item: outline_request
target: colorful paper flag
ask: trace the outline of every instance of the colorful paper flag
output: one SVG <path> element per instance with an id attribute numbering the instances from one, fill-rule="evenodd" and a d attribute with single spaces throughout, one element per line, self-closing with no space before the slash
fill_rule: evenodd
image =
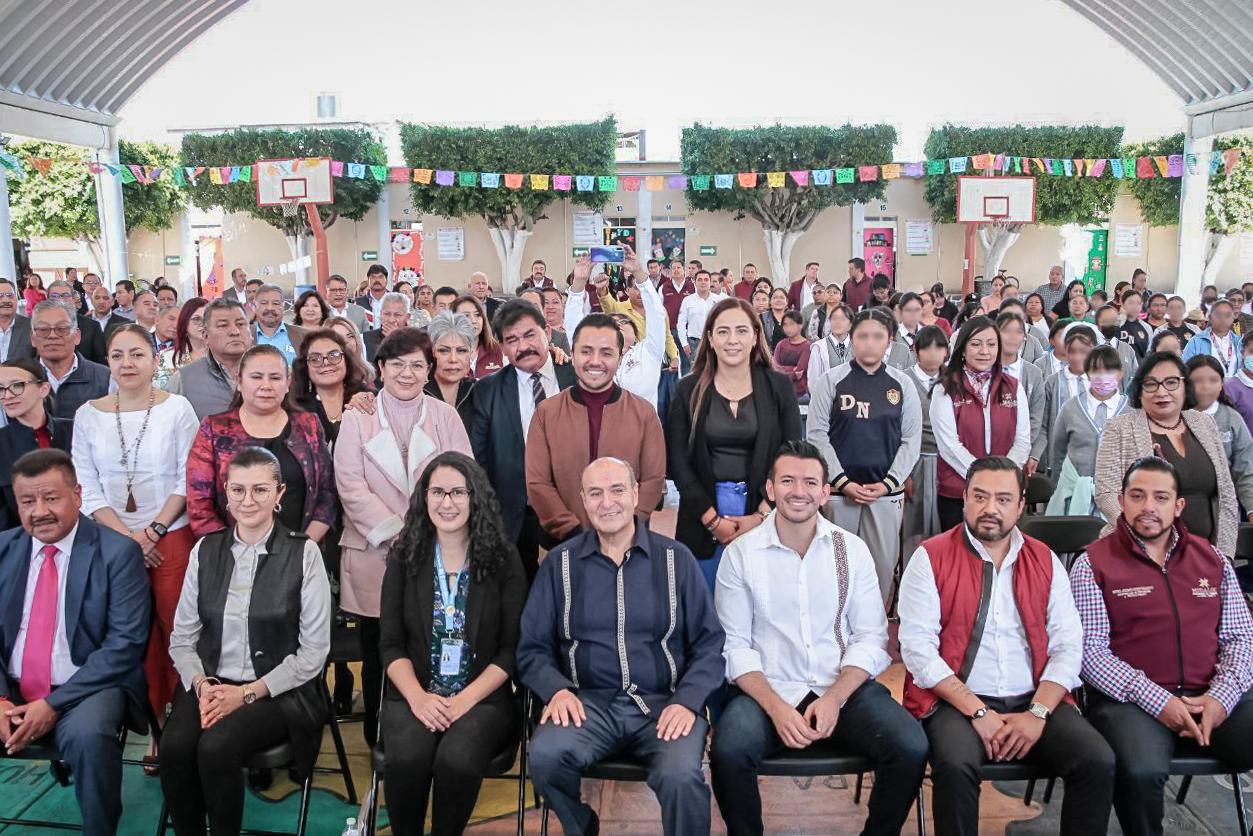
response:
<path id="1" fill-rule="evenodd" d="M 595 190 L 595 177 L 591 175 L 577 175 L 575 179 L 577 192 L 590 192 Z"/>
<path id="2" fill-rule="evenodd" d="M 173 176 L 175 184 L 181 187 L 186 187 L 187 182 L 184 168 L 175 168 L 173 171 Z"/>
<path id="3" fill-rule="evenodd" d="M 1074 161 L 1071 159 L 1062 159 L 1061 162 L 1065 176 L 1073 176 L 1074 172 Z"/>
<path id="4" fill-rule="evenodd" d="M 692 175 L 689 179 L 692 189 L 698 191 L 704 191 L 710 189 L 711 175 Z"/>
<path id="5" fill-rule="evenodd" d="M 1169 161 L 1167 156 L 1163 155 L 1158 155 L 1153 157 L 1153 161 L 1161 177 L 1166 177 L 1169 170 Z"/>
<path id="6" fill-rule="evenodd" d="M 365 165 L 361 163 L 348 163 L 347 168 L 348 177 L 356 179 L 361 179 L 365 177 Z"/>
<path id="7" fill-rule="evenodd" d="M 973 169 L 981 171 L 986 171 L 992 168 L 992 162 L 993 158 L 990 153 L 986 153 L 973 156 L 972 161 Z"/>
<path id="8" fill-rule="evenodd" d="M 1137 178 L 1153 178 L 1153 174 L 1152 161 L 1150 157 L 1140 157 L 1136 159 L 1135 170 Z"/>
<path id="9" fill-rule="evenodd" d="M 834 169 L 816 169 L 812 171 L 813 180 L 814 186 L 830 186 L 834 181 Z"/>
<path id="10" fill-rule="evenodd" d="M 219 168 L 220 174 L 220 179 L 222 184 L 227 184 L 231 182 L 231 166 L 223 166 Z"/>
<path id="11" fill-rule="evenodd" d="M 1237 163 L 1241 154 L 1241 148 L 1232 148 L 1222 151 L 1222 157 L 1224 162 L 1226 175 L 1230 176 L 1233 169 Z"/>
<path id="12" fill-rule="evenodd" d="M 386 165 L 369 165 L 370 172 L 374 179 L 379 182 L 384 182 L 388 176 L 388 170 Z"/>
<path id="13" fill-rule="evenodd" d="M 332 161 L 330 165 L 331 173 L 333 177 L 342 177 L 344 170 L 344 163 L 341 161 Z"/>
<path id="14" fill-rule="evenodd" d="M 963 157 L 953 157 L 948 159 L 949 169 L 952 173 L 964 173 L 967 169 L 967 157 L 961 156 Z"/>
<path id="15" fill-rule="evenodd" d="M 1167 177 L 1181 177 L 1183 173 L 1183 154 L 1174 154 L 1168 156 Z"/>
<path id="16" fill-rule="evenodd" d="M 457 171 L 457 185 L 461 187 L 473 188 L 478 186 L 478 173 L 473 171 Z"/>
<path id="17" fill-rule="evenodd" d="M 253 172 L 256 165 L 239 166 L 239 180 L 243 182 L 253 182 Z"/>
<path id="18" fill-rule="evenodd" d="M 408 182 L 410 178 L 410 169 L 407 167 L 389 167 L 389 182 Z"/>
<path id="19" fill-rule="evenodd" d="M 860 182 L 870 182 L 878 179 L 879 173 L 879 167 L 876 165 L 871 165 L 867 166 L 862 166 L 858 167 L 858 178 Z"/>
<path id="20" fill-rule="evenodd" d="M 928 160 L 926 163 L 926 173 L 929 175 L 937 175 L 944 174 L 946 169 L 946 161 L 942 159 L 937 160 Z"/>
<path id="21" fill-rule="evenodd" d="M 853 183 L 855 178 L 855 169 L 850 167 L 845 168 L 837 168 L 835 171 L 835 179 L 837 184 L 846 184 Z"/>
<path id="22" fill-rule="evenodd" d="M 1185 158 L 1187 169 L 1189 174 L 1198 174 L 1200 170 L 1199 158 L 1197 154 L 1187 154 Z"/>
<path id="23" fill-rule="evenodd" d="M 882 179 L 887 180 L 897 179 L 900 177 L 901 169 L 901 165 L 896 163 L 889 163 L 881 166 Z"/>
<path id="24" fill-rule="evenodd" d="M 1103 174 L 1108 160 L 1101 158 L 1103 159 L 1095 159 L 1090 161 L 1091 164 L 1088 169 L 1088 176 L 1093 177 L 1101 177 Z"/>
<path id="25" fill-rule="evenodd" d="M 481 172 L 480 177 L 480 181 L 483 188 L 495 189 L 499 187 L 501 178 L 500 173 Z"/>
<path id="26" fill-rule="evenodd" d="M 554 190 L 563 191 L 571 191 L 573 177 L 571 175 L 559 174 L 553 175 L 552 180 Z"/>
<path id="27" fill-rule="evenodd" d="M 680 174 L 676 175 L 669 175 L 666 179 L 666 184 L 667 188 L 677 190 L 686 190 L 688 179 L 686 175 Z"/>
<path id="28" fill-rule="evenodd" d="M 1213 151 L 1210 156 L 1209 175 L 1212 176 L 1217 173 L 1219 167 L 1222 161 L 1221 151 Z"/>
<path id="29" fill-rule="evenodd" d="M 797 186 L 802 187 L 807 186 L 809 182 L 810 172 L 809 170 L 794 170 L 789 172 L 792 179 Z"/>
<path id="30" fill-rule="evenodd" d="M 665 189 L 665 180 L 664 176 L 658 175 L 649 175 L 644 178 L 645 187 L 648 192 L 657 192 Z"/>
<path id="31" fill-rule="evenodd" d="M 524 175 L 520 173 L 507 173 L 504 175 L 505 187 L 511 189 L 518 189 L 522 187 L 524 179 Z"/>
<path id="32" fill-rule="evenodd" d="M 733 187 L 734 179 L 733 174 L 715 174 L 714 179 L 715 189 L 730 189 Z"/>
<path id="33" fill-rule="evenodd" d="M 737 174 L 737 181 L 741 187 L 750 189 L 756 187 L 758 174 L 754 172 L 742 172 Z"/>
<path id="34" fill-rule="evenodd" d="M 549 189 L 549 176 L 546 174 L 531 174 L 529 178 L 530 188 L 535 191 L 545 191 Z"/>
<path id="35" fill-rule="evenodd" d="M 923 163 L 919 162 L 909 162 L 904 165 L 903 175 L 906 177 L 915 178 L 922 177 L 925 172 L 925 167 Z"/>
<path id="36" fill-rule="evenodd" d="M 456 176 L 455 172 L 448 170 L 437 170 L 435 173 L 435 181 L 438 186 L 445 187 L 449 187 L 453 185 Z"/>
<path id="37" fill-rule="evenodd" d="M 221 169 L 218 167 L 212 167 L 208 169 L 211 183 L 215 185 L 222 185 L 222 180 Z M 122 178 L 123 182 L 133 182 L 134 178 L 128 169 L 122 168 Z M 130 180 L 126 180 L 129 176 Z"/>
<path id="38" fill-rule="evenodd" d="M 426 168 L 413 168 L 412 175 L 413 182 L 425 185 L 430 185 L 434 173 L 432 169 Z"/>
<path id="39" fill-rule="evenodd" d="M 621 189 L 628 192 L 638 192 L 641 185 L 641 177 L 637 176 L 629 175 L 627 176 L 622 176 L 618 178 Z"/>
<path id="40" fill-rule="evenodd" d="M 618 185 L 618 180 L 616 175 L 602 175 L 597 177 L 598 186 L 598 190 L 602 192 L 613 192 L 617 191 Z"/>
<path id="41" fill-rule="evenodd" d="M 766 177 L 768 188 L 782 188 L 785 184 L 786 176 L 786 172 L 780 171 L 767 172 Z"/>

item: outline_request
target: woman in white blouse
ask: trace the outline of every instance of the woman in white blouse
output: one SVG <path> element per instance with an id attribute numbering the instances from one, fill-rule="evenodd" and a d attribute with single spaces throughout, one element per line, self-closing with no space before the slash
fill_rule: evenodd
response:
<path id="1" fill-rule="evenodd" d="M 82 489 L 82 512 L 138 543 L 144 555 L 155 604 L 145 666 L 151 703 L 157 718 L 165 717 L 165 707 L 173 697 L 176 679 L 167 649 L 190 550 L 194 541 L 185 511 L 186 480 L 184 467 L 199 425 L 192 407 L 185 398 L 156 389 L 153 380 L 158 364 L 149 332 L 140 325 L 130 324 L 111 331 L 105 352 L 117 392 L 85 403 L 76 413 L 72 455 Z M 155 748 L 145 759 L 147 773 L 155 775 Z"/>

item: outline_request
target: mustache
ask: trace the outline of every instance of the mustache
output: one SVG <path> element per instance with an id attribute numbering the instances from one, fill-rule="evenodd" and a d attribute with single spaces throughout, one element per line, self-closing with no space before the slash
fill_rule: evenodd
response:
<path id="1" fill-rule="evenodd" d="M 976 518 L 976 525 L 986 521 L 998 524 L 1002 522 L 1001 518 L 990 514 L 984 514 Z"/>
<path id="2" fill-rule="evenodd" d="M 516 356 L 517 359 L 523 359 L 529 357 L 539 357 L 539 352 L 532 349 L 522 349 Z"/>

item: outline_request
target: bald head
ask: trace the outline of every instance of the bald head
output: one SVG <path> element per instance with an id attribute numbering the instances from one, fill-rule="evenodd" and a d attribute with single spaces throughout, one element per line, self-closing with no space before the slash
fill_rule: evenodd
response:
<path id="1" fill-rule="evenodd" d="M 602 457 L 590 463 L 582 473 L 581 490 L 584 507 L 591 525 L 602 537 L 611 537 L 634 525 L 634 518 L 638 501 L 638 488 L 635 473 L 630 464 L 620 459 L 609 457 Z"/>

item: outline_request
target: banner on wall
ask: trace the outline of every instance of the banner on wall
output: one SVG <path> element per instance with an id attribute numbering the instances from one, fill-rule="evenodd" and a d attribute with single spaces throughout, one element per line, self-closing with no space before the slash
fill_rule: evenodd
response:
<path id="1" fill-rule="evenodd" d="M 223 263 L 222 238 L 218 236 L 199 238 L 200 281 L 201 287 L 198 295 L 210 301 L 221 296 L 226 287 Z"/>
<path id="2" fill-rule="evenodd" d="M 1094 229 L 1087 231 L 1091 238 L 1087 256 L 1085 273 L 1082 277 L 1088 295 L 1098 290 L 1104 291 L 1106 283 L 1108 245 L 1109 231 L 1104 229 Z"/>
<path id="3" fill-rule="evenodd" d="M 391 239 L 392 273 L 396 282 L 405 281 L 415 284 L 424 283 L 423 275 L 422 232 L 414 230 L 393 230 Z"/>
<path id="4" fill-rule="evenodd" d="M 895 226 L 867 226 L 863 231 L 863 255 L 867 275 L 873 276 L 880 273 L 885 274 L 894 287 L 896 281 L 895 268 Z"/>

